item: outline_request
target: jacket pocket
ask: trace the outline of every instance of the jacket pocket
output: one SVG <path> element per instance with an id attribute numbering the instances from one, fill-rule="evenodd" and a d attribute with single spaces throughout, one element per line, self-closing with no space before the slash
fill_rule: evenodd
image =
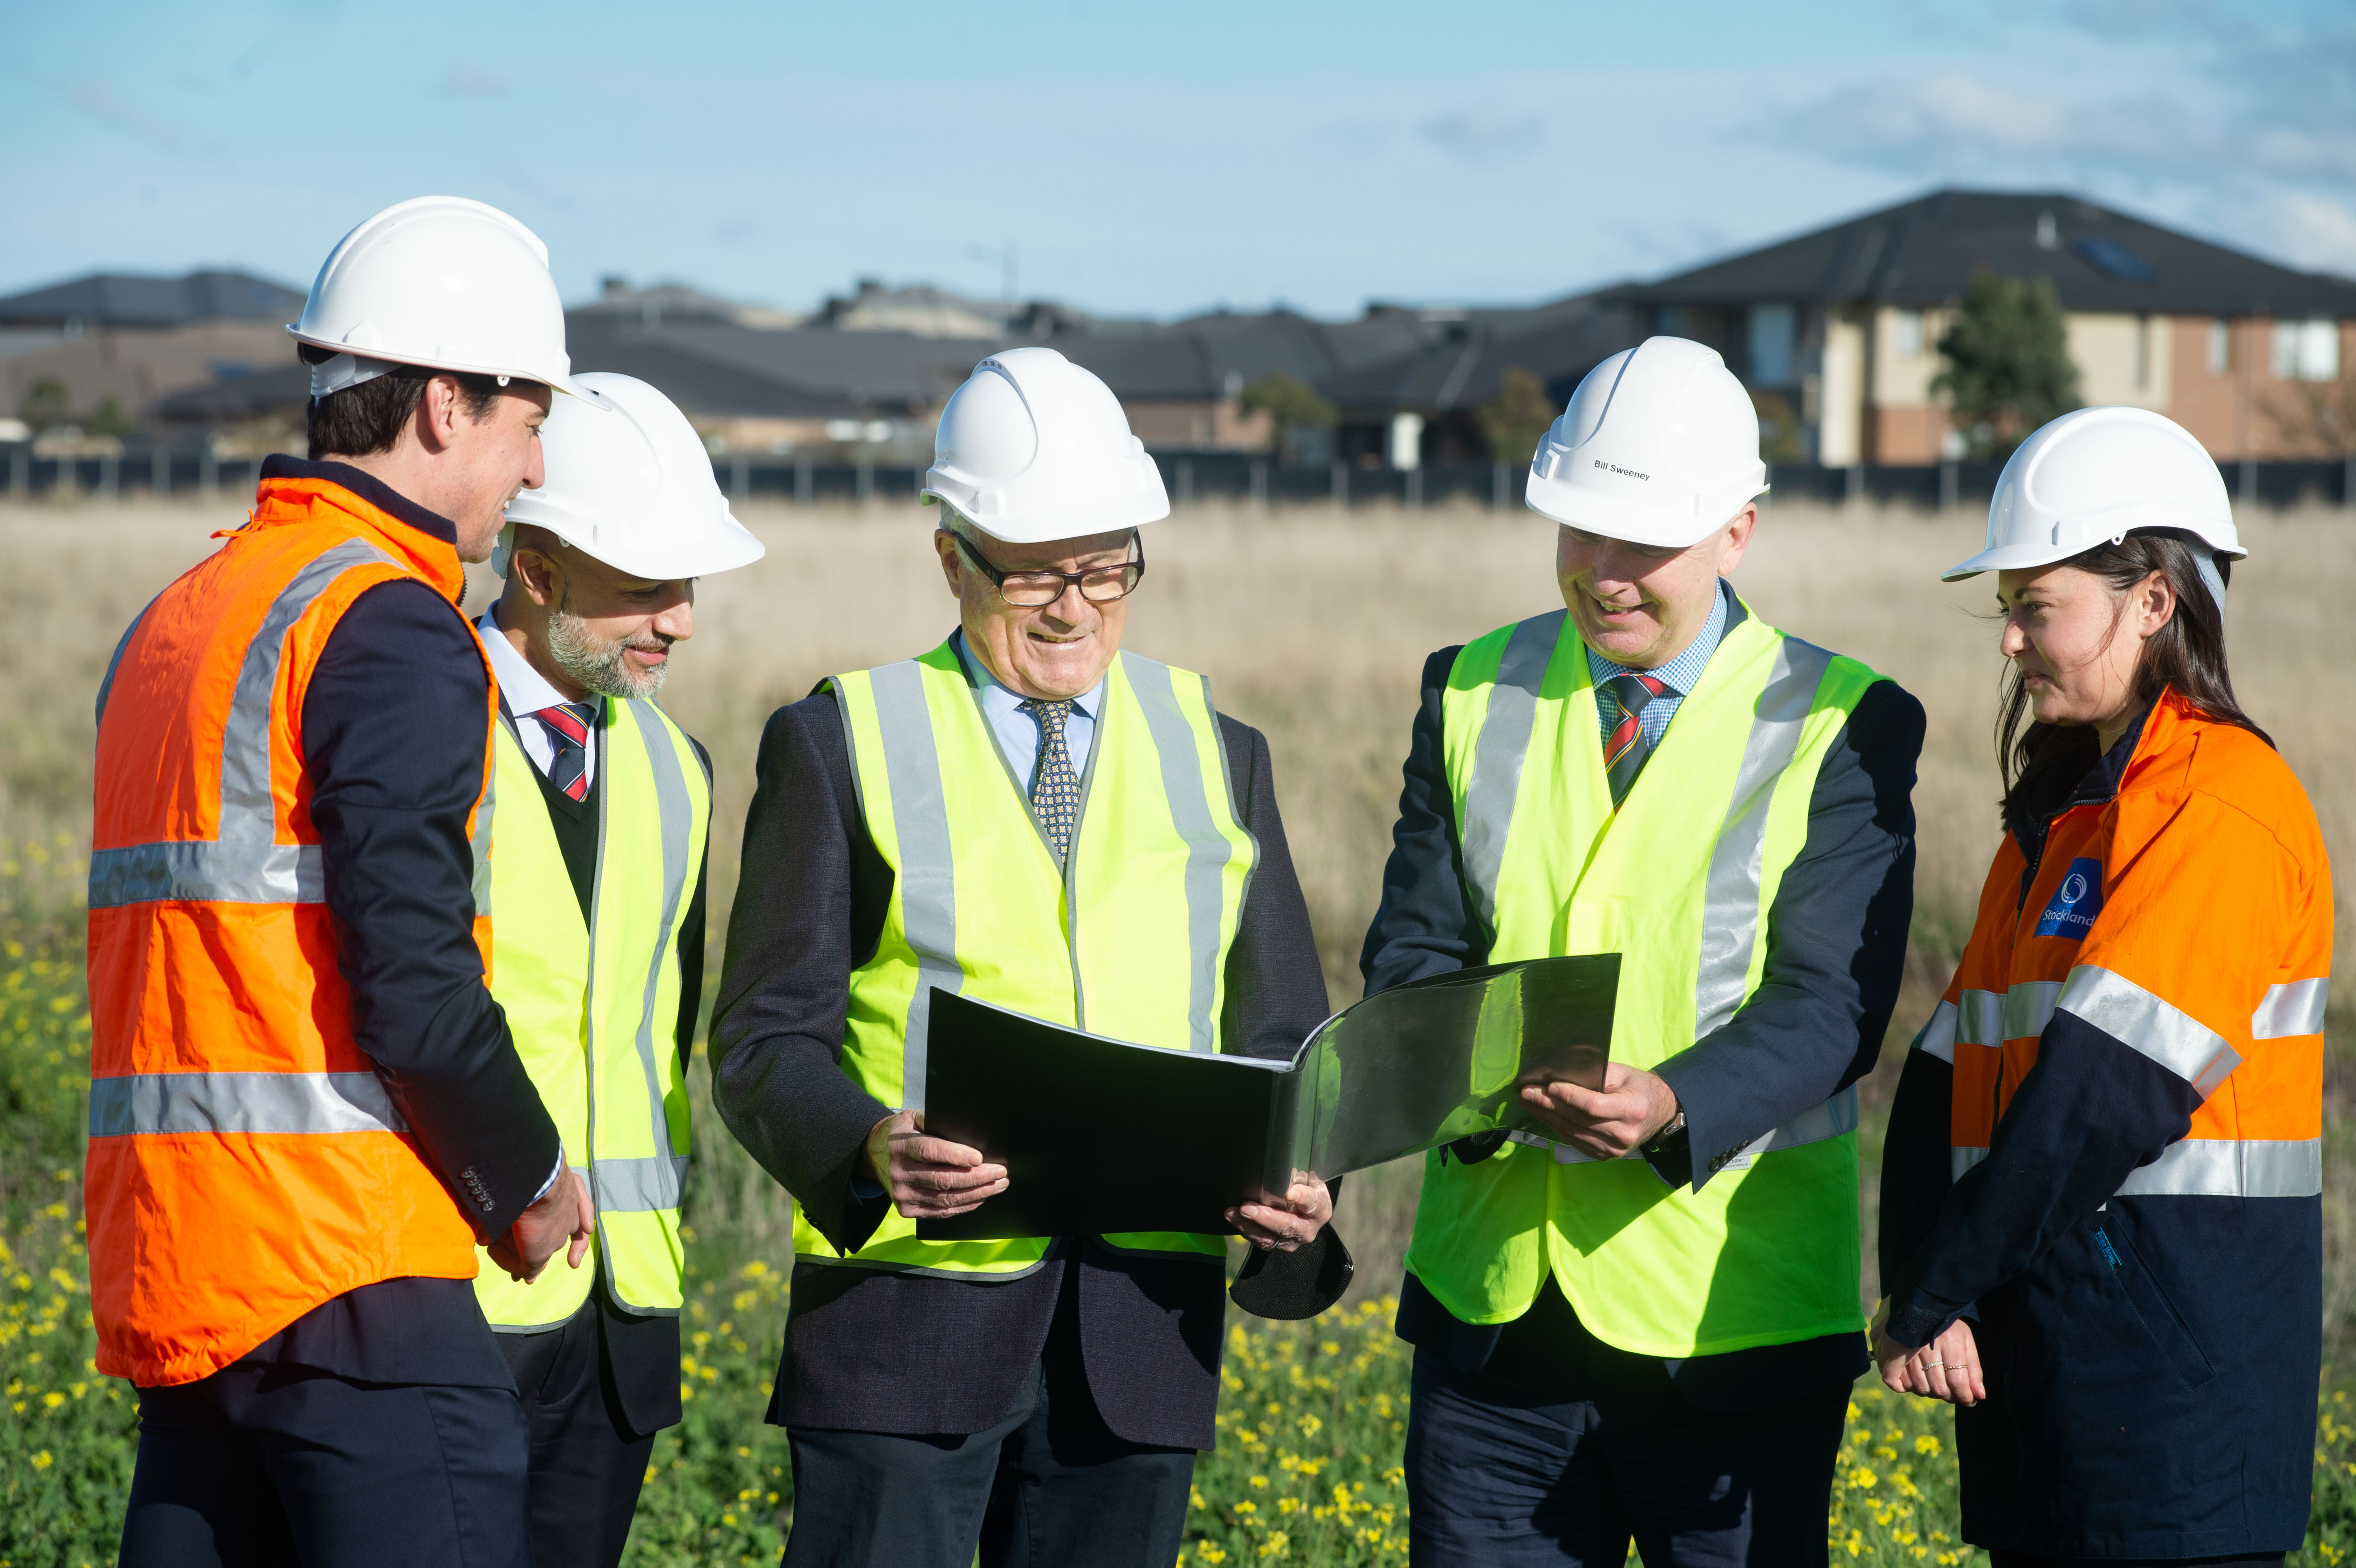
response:
<path id="1" fill-rule="evenodd" d="M 2188 1387 L 2199 1388 L 2213 1377 L 2216 1371 L 2158 1282 L 2132 1243 L 2125 1219 L 2115 1209 L 2098 1215 L 2093 1235 L 2097 1254 L 2110 1266 L 2127 1300 L 2168 1362 Z"/>

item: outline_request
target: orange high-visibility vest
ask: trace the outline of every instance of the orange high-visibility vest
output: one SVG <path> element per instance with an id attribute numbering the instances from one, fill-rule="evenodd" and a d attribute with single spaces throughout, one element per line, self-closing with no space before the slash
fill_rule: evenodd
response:
<path id="1" fill-rule="evenodd" d="M 351 1030 L 349 991 L 338 971 L 300 726 L 308 682 L 333 630 L 360 592 L 391 580 L 419 578 L 455 603 L 465 575 L 455 550 L 323 479 L 267 478 L 249 524 L 161 593 L 127 633 L 101 689 L 87 942 L 92 1069 L 86 1204 L 98 1370 L 146 1387 L 190 1382 L 220 1370 L 317 1305 L 359 1286 L 399 1276 L 472 1278 L 477 1268 L 472 1226 L 425 1162 Z M 486 783 L 468 826 L 476 848 L 476 938 L 487 961 L 487 859 L 492 698 L 480 717 L 453 713 L 451 722 L 481 724 Z"/>
<path id="2" fill-rule="evenodd" d="M 2054 818 L 2032 878 L 2018 838 L 2008 833 L 1985 884 L 1975 933 L 1921 1046 L 1953 1061 L 1951 1140 L 1955 1178 L 1987 1157 L 1996 1126 L 2039 1056 L 2041 1034 L 2058 1009 L 2072 1012 L 2186 1079 L 2201 1100 L 2185 1136 L 2130 1175 L 2119 1196 L 2314 1199 L 2321 1190 L 2322 1030 L 2332 945 L 2332 888 L 2328 858 L 2312 807 L 2286 764 L 2254 734 L 2209 719 L 2169 689 L 2153 706 L 2115 799 L 2075 806 Z"/>

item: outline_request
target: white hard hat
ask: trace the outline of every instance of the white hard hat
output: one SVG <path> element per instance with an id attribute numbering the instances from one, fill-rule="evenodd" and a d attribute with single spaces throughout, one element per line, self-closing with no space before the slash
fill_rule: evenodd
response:
<path id="1" fill-rule="evenodd" d="M 2185 531 L 2230 559 L 2244 558 L 2225 485 L 2216 461 L 2190 433 L 2162 415 L 2140 408 L 2112 406 L 2076 410 L 2042 425 L 2016 450 L 2001 472 L 1991 501 L 1983 551 L 1943 573 L 1943 581 L 1958 581 L 1989 571 L 2025 569 L 2061 561 L 2132 532 L 2163 528 Z M 2221 578 L 2210 586 L 2222 597 Z M 2214 564 L 2203 561 L 2205 580 Z"/>
<path id="2" fill-rule="evenodd" d="M 945 405 L 937 429 L 936 461 L 926 475 L 921 499 L 946 503 L 991 537 L 1012 543 L 1037 543 L 1130 528 L 1168 516 L 1171 508 L 1159 469 L 1130 429 L 1119 402 L 1098 378 L 1050 348 L 1023 347 L 985 357 Z"/>
<path id="3" fill-rule="evenodd" d="M 541 240 L 511 216 L 480 202 L 455 197 L 423 197 L 399 203 L 361 222 L 338 243 L 320 269 L 299 319 L 286 329 L 298 342 L 335 353 L 313 370 L 313 395 L 321 396 L 367 381 L 396 364 L 523 379 L 584 397 L 570 373 L 562 307 Z"/>
<path id="4" fill-rule="evenodd" d="M 660 581 L 688 579 L 731 570 L 763 558 L 765 546 L 735 519 L 715 480 L 710 455 L 687 417 L 660 391 L 644 381 L 615 372 L 589 372 L 578 383 L 601 396 L 612 412 L 597 412 L 570 400 L 552 409 L 541 432 L 547 483 L 520 492 L 509 504 L 493 569 L 504 576 L 515 524 L 541 527 L 600 561 L 636 577 Z"/>
<path id="5" fill-rule="evenodd" d="M 1754 405 L 1716 350 L 1685 338 L 1655 336 L 1606 359 L 1585 377 L 1535 452 L 1526 494 L 1529 507 L 1555 521 L 1586 532 L 1648 546 L 1683 549 L 1707 537 L 1768 488 Z"/>

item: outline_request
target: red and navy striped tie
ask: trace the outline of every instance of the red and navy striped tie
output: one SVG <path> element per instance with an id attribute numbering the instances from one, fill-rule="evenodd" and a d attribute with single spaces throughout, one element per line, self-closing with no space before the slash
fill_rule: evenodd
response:
<path id="1" fill-rule="evenodd" d="M 1665 682 L 1647 675 L 1625 674 L 1610 677 L 1604 688 L 1622 716 L 1603 747 L 1607 776 L 1615 808 L 1622 802 L 1653 749 L 1644 733 L 1640 715 L 1648 703 L 1670 689 Z"/>
<path id="2" fill-rule="evenodd" d="M 586 774 L 586 742 L 596 714 L 594 702 L 561 702 L 528 714 L 545 727 L 554 752 L 547 773 L 551 783 L 573 801 L 584 799 L 588 785 Z"/>

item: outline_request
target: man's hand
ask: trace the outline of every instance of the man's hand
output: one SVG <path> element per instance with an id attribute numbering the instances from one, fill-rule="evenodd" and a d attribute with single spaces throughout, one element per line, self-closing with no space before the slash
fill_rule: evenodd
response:
<path id="1" fill-rule="evenodd" d="M 1884 1330 L 1886 1307 L 1873 1324 L 1873 1355 L 1884 1383 L 1893 1392 L 1934 1398 L 1963 1406 L 1973 1406 L 1987 1396 L 1971 1323 L 1960 1317 L 1929 1343 L 1912 1351 L 1890 1339 Z"/>
<path id="2" fill-rule="evenodd" d="M 578 1269 L 594 1239 L 595 1210 L 585 1179 L 577 1172 L 564 1167 L 546 1194 L 520 1215 L 507 1234 L 489 1245 L 489 1255 L 517 1282 L 529 1284 L 536 1279 L 557 1251 L 570 1242 L 567 1259 L 569 1267 Z"/>
<path id="3" fill-rule="evenodd" d="M 869 1173 L 886 1191 L 899 1212 L 909 1219 L 945 1218 L 968 1212 L 1009 1186 L 1004 1166 L 987 1162 L 979 1149 L 925 1135 L 923 1112 L 905 1109 L 879 1122 L 870 1133 L 862 1152 Z"/>
<path id="4" fill-rule="evenodd" d="M 1333 1216 L 1332 1200 L 1325 1184 L 1315 1177 L 1296 1172 L 1282 1203 L 1247 1203 L 1226 1211 L 1226 1219 L 1237 1225 L 1245 1237 L 1264 1250 L 1274 1248 L 1292 1252 L 1305 1243 L 1313 1241 Z"/>
<path id="5" fill-rule="evenodd" d="M 1595 1159 L 1612 1159 L 1627 1155 L 1655 1136 L 1679 1109 L 1676 1093 L 1665 1082 L 1655 1075 L 1615 1061 L 1607 1066 L 1602 1091 L 1592 1091 L 1559 1079 L 1525 1084 L 1521 1090 L 1521 1102 L 1563 1141 Z"/>

